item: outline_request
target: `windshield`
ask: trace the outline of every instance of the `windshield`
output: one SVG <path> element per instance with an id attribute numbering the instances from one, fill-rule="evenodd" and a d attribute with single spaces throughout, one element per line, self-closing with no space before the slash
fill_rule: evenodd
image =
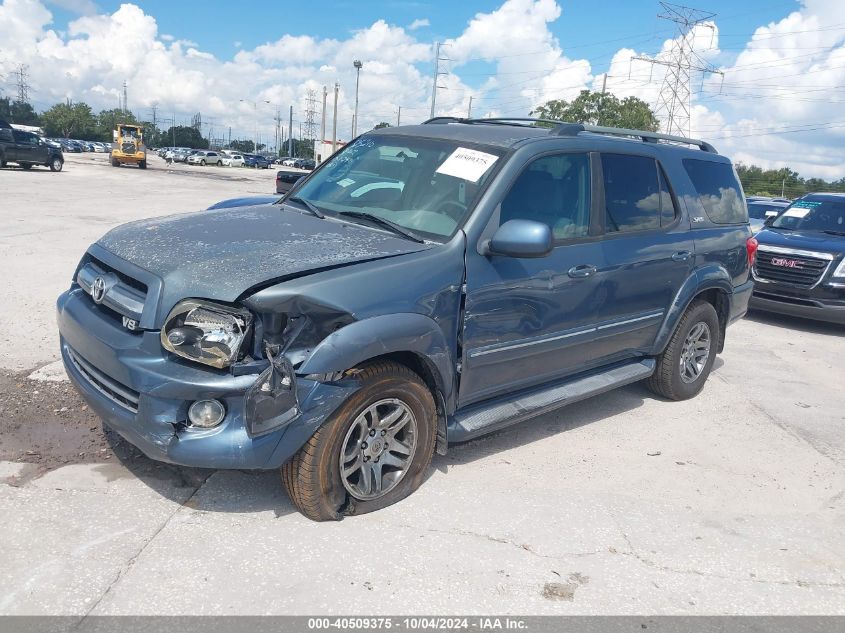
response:
<path id="1" fill-rule="evenodd" d="M 362 136 L 334 156 L 299 188 L 292 195 L 310 202 L 329 215 L 350 211 L 370 214 L 390 221 L 427 239 L 443 240 L 454 234 L 471 208 L 502 155 L 502 150 L 487 148 L 483 150 L 467 147 L 451 141 L 395 136 Z"/>
<path id="2" fill-rule="evenodd" d="M 816 200 L 804 198 L 796 201 L 772 223 L 771 227 L 791 230 L 845 232 L 845 201 Z"/>
<path id="3" fill-rule="evenodd" d="M 747 205 L 749 217 L 753 219 L 764 220 L 768 217 L 776 215 L 789 205 L 781 204 L 780 205 L 754 202 L 749 202 Z"/>

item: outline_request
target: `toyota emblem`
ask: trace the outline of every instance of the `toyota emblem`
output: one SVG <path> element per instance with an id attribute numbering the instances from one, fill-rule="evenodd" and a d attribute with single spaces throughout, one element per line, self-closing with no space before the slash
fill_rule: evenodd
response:
<path id="1" fill-rule="evenodd" d="M 101 276 L 95 277 L 95 279 L 91 287 L 91 295 L 93 300 L 96 304 L 100 304 L 103 300 L 105 295 L 106 289 L 106 280 Z"/>

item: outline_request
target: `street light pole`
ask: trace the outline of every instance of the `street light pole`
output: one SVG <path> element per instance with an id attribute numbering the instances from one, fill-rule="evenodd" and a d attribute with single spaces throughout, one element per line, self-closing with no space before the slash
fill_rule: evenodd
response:
<path id="1" fill-rule="evenodd" d="M 359 89 L 360 71 L 363 65 L 360 60 L 354 60 L 353 65 L 356 69 L 356 82 L 355 103 L 355 107 L 353 121 L 352 137 L 355 138 L 357 134 L 358 115 L 359 97 Z"/>
<path id="2" fill-rule="evenodd" d="M 247 100 L 245 99 L 240 99 L 240 102 L 252 103 L 254 108 L 254 113 L 255 123 L 253 141 L 254 145 L 253 150 L 253 154 L 258 152 L 257 146 L 258 128 L 257 105 L 258 101 Z M 266 100 L 261 100 L 265 103 L 270 104 L 270 101 Z"/>

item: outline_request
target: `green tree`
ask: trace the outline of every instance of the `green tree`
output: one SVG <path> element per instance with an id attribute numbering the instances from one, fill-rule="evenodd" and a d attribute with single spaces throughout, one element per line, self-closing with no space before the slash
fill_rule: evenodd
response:
<path id="1" fill-rule="evenodd" d="M 38 114 L 34 110 L 32 106 L 27 102 L 13 101 L 7 97 L 0 98 L 0 119 L 5 120 L 10 123 L 37 126 L 41 124 Z"/>
<path id="2" fill-rule="evenodd" d="M 176 126 L 168 129 L 164 134 L 164 138 L 168 139 L 167 142 L 177 147 L 189 147 L 195 149 L 207 149 L 209 145 L 208 140 L 202 137 L 200 133 L 196 128 L 188 126 Z"/>
<path id="3" fill-rule="evenodd" d="M 379 129 L 386 128 L 390 127 L 390 124 L 386 122 L 383 121 L 379 123 L 372 129 Z"/>
<path id="4" fill-rule="evenodd" d="M 659 130 L 659 121 L 647 103 L 635 97 L 627 97 L 621 100 L 612 94 L 583 90 L 573 101 L 557 100 L 548 101 L 530 113 L 540 118 L 569 122 L 652 131 Z"/>
<path id="5" fill-rule="evenodd" d="M 133 114 L 118 108 L 101 110 L 97 116 L 96 131 L 97 140 L 108 142 L 113 142 L 113 132 L 117 124 L 122 123 L 135 124 L 139 123 Z"/>
<path id="6" fill-rule="evenodd" d="M 53 106 L 42 114 L 42 126 L 47 136 L 62 136 L 66 138 L 72 137 L 91 138 L 96 134 L 97 120 L 89 106 L 82 102 L 73 104 L 65 103 L 59 103 Z"/>
<path id="7" fill-rule="evenodd" d="M 813 178 L 805 179 L 797 172 L 788 167 L 764 170 L 760 166 L 737 163 L 735 168 L 746 195 L 755 195 L 773 197 L 782 195 L 792 199 L 811 192 L 845 192 L 845 178 L 830 182 L 820 178 Z"/>

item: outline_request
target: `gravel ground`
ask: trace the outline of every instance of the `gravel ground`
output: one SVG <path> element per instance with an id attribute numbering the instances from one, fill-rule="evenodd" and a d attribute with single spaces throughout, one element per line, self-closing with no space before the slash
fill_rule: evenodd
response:
<path id="1" fill-rule="evenodd" d="M 756 313 L 729 329 L 727 347 L 701 395 L 683 403 L 665 402 L 635 384 L 437 455 L 426 482 L 414 496 L 386 510 L 332 524 L 313 524 L 297 514 L 280 488 L 278 473 L 185 469 L 152 462 L 102 428 L 61 375 L 53 306 L 86 246 L 112 226 L 135 218 L 194 210 L 224 198 L 273 191 L 273 171 L 178 167 L 169 171 L 155 158 L 147 171 L 108 168 L 103 155 L 69 155 L 64 173 L 0 171 L 0 244 L 10 301 L 0 302 L 0 558 L 0 614 L 168 614 L 459 613 L 570 614 L 845 614 L 845 411 L 842 387 L 845 329 Z"/>

